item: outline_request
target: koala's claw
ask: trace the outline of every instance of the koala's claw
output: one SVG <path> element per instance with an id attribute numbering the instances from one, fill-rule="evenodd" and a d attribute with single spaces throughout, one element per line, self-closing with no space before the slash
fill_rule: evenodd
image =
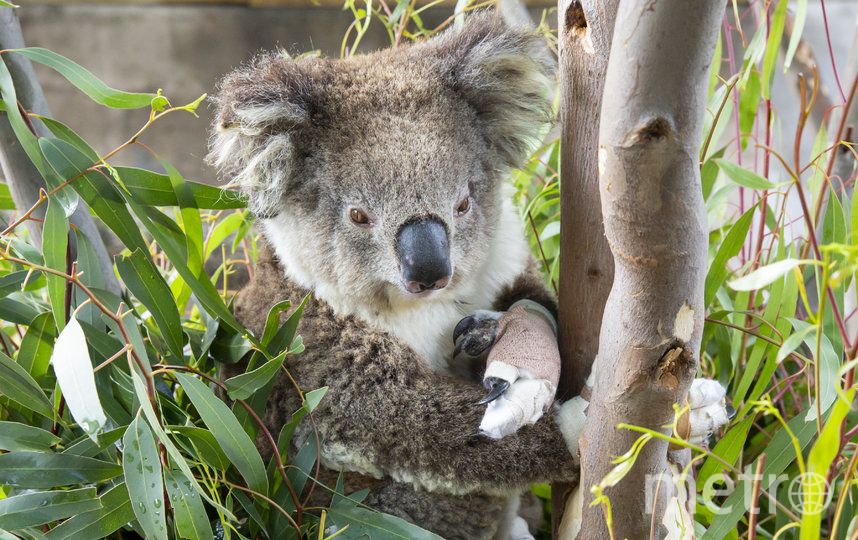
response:
<path id="1" fill-rule="evenodd" d="M 464 351 L 470 356 L 475 357 L 480 355 L 486 351 L 494 344 L 498 330 L 498 320 L 502 313 L 479 309 L 474 315 L 463 318 L 455 327 L 453 334 L 455 346 L 453 354 L 454 358 Z"/>
<path id="2" fill-rule="evenodd" d="M 504 379 L 496 377 L 486 377 L 483 382 L 485 388 L 488 392 L 484 398 L 480 401 L 476 405 L 484 405 L 493 401 L 501 396 L 510 386 L 510 382 Z"/>

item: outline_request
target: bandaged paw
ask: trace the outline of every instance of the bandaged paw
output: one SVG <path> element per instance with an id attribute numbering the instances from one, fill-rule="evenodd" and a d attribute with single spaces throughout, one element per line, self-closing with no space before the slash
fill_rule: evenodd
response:
<path id="1" fill-rule="evenodd" d="M 735 410 L 726 403 L 726 390 L 719 382 L 710 379 L 698 378 L 693 381 L 686 400 L 689 411 L 682 415 L 677 423 L 677 433 L 687 441 L 698 446 L 706 444 L 710 436 L 720 427 L 727 424 L 735 414 Z"/>
<path id="2" fill-rule="evenodd" d="M 489 403 L 480 425 L 480 431 L 485 435 L 494 439 L 499 439 L 513 433 L 525 425 L 535 423 L 543 414 L 554 398 L 556 387 L 546 380 L 520 378 L 511 384 L 503 395 Z"/>

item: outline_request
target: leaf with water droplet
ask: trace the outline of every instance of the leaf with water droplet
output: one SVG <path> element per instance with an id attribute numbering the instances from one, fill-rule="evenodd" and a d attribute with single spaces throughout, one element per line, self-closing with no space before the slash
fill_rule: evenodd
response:
<path id="1" fill-rule="evenodd" d="M 182 538 L 189 538 L 203 540 L 209 540 L 213 539 L 212 529 L 200 496 L 187 480 L 182 480 L 183 476 L 180 470 L 174 469 L 168 469 L 164 471 L 168 493 L 173 505 L 173 515 L 179 534 Z"/>
<path id="2" fill-rule="evenodd" d="M 155 439 L 147 423 L 141 416 L 137 416 L 128 427 L 123 438 L 123 464 L 128 492 L 138 522 L 148 538 L 167 540 L 166 519 L 158 509 L 163 505 L 163 487 L 162 470 Z"/>

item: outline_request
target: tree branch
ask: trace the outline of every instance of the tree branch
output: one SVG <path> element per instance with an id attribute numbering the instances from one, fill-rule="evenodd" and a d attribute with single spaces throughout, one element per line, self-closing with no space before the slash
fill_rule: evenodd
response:
<path id="1" fill-rule="evenodd" d="M 707 224 L 701 189 L 698 157 L 706 99 L 706 82 L 724 6 L 724 2 L 689 2 L 685 0 L 623 1 L 619 8 L 605 84 L 599 147 L 601 203 L 606 235 L 614 255 L 615 277 L 603 317 L 598 357 L 594 366 L 595 384 L 580 445 L 584 504 L 582 538 L 610 538 L 601 506 L 590 507 L 590 486 L 597 485 L 612 469 L 611 459 L 628 451 L 638 434 L 616 428 L 620 422 L 666 432 L 674 417 L 673 404 L 682 402 L 695 375 L 703 327 L 703 291 L 706 269 Z M 604 489 L 613 510 L 613 533 L 616 538 L 649 538 L 652 523 L 655 538 L 663 538 L 667 531 L 662 521 L 668 501 L 679 494 L 674 488 L 666 441 L 653 439 L 644 446 L 630 472 L 615 486 Z M 656 502 L 646 500 L 647 488 L 651 495 L 663 474 Z M 689 459 L 686 451 L 673 459 Z"/>
<path id="2" fill-rule="evenodd" d="M 599 117 L 614 25 L 619 0 L 560 0 L 558 8 L 561 147 L 561 213 L 559 295 L 559 344 L 563 366 L 559 388 L 560 395 L 566 397 L 578 394 L 582 389 L 598 351 L 600 324 L 604 307 L 613 279 L 613 260 L 605 237 L 599 198 L 599 176 L 597 164 Z M 574 486 L 570 484 L 553 484 L 552 489 L 552 513 L 554 537 L 558 537 L 566 501 Z"/>
<path id="3" fill-rule="evenodd" d="M 40 189 L 47 188 L 44 180 L 19 143 L 4 112 L 0 114 L 0 164 L 14 202 L 20 213 L 28 210 L 38 201 Z M 5 54 L 3 58 L 13 78 L 19 102 L 27 110 L 51 118 L 50 111 L 30 61 L 22 56 L 13 54 Z M 121 288 L 113 270 L 110 258 L 93 219 L 85 205 L 81 204 L 68 220 L 92 242 L 105 280 L 107 290 L 120 295 Z M 24 42 L 17 16 L 13 8 L 0 8 L 0 49 L 24 48 Z M 28 220 L 26 224 L 34 245 L 41 247 L 41 228 L 38 222 Z M 33 122 L 39 136 L 51 136 L 40 122 Z M 45 204 L 34 212 L 33 218 L 42 219 L 45 211 Z"/>

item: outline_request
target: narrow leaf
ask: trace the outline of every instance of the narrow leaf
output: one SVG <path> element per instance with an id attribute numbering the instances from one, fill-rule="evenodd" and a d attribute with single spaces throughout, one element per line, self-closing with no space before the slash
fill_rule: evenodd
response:
<path id="1" fill-rule="evenodd" d="M 15 422 L 5 421 L 0 421 L 0 449 L 11 452 L 18 451 L 32 451 L 49 452 L 51 447 L 59 442 L 60 438 L 47 431 L 37 427 Z"/>
<path id="2" fill-rule="evenodd" d="M 181 373 L 176 373 L 177 378 L 188 397 L 194 405 L 205 423 L 220 444 L 222 449 L 244 478 L 250 488 L 266 494 L 268 490 L 268 484 L 262 460 L 253 443 L 228 407 L 210 391 L 206 385 L 197 379 L 189 375 Z"/>
<path id="3" fill-rule="evenodd" d="M 758 205 L 754 205 L 733 224 L 718 249 L 707 274 L 705 282 L 704 303 L 706 307 L 710 307 L 711 303 L 730 271 L 727 265 L 728 261 L 739 253 L 752 223 L 753 217 Z"/>
<path id="4" fill-rule="evenodd" d="M 0 455 L 0 484 L 24 488 L 41 489 L 85 483 L 95 483 L 110 479 L 123 473 L 119 465 L 81 456 L 62 454 L 50 454 L 38 452 L 11 452 Z"/>
<path id="5" fill-rule="evenodd" d="M 165 478 L 168 495 L 173 509 L 173 515 L 180 537 L 192 540 L 207 540 L 213 538 L 213 532 L 200 496 L 192 487 L 190 481 L 186 480 L 180 472 L 169 468 L 165 473 Z"/>
<path id="6" fill-rule="evenodd" d="M 230 398 L 235 400 L 240 399 L 245 400 L 258 390 L 267 384 L 271 379 L 277 375 L 289 351 L 284 351 L 275 358 L 270 360 L 257 369 L 251 371 L 231 378 L 225 381 Z"/>
<path id="7" fill-rule="evenodd" d="M 149 539 L 167 539 L 166 521 L 164 511 L 162 468 L 154 437 L 142 417 L 138 415 L 127 428 L 123 441 L 123 470 L 132 507 L 139 523 Z"/>
<path id="8" fill-rule="evenodd" d="M 107 420 L 100 402 L 96 388 L 93 370 L 84 333 L 76 318 L 72 317 L 58 338 L 51 359 L 57 380 L 71 414 L 83 430 L 94 440 L 97 431 L 103 427 Z"/>
<path id="9" fill-rule="evenodd" d="M 177 358 L 183 358 L 184 335 L 182 328 L 181 320 L 169 288 L 161 275 L 146 255 L 136 249 L 128 256 L 116 256 L 115 261 L 116 267 L 123 281 L 128 288 L 150 312 L 169 348 L 171 353 Z"/>
<path id="10" fill-rule="evenodd" d="M 57 491 L 37 492 L 18 495 L 0 500 L 0 528 L 9 529 L 15 529 L 39 525 L 62 519 L 81 513 L 101 509 L 101 503 L 97 497 L 95 488 L 91 488 Z"/>
<path id="11" fill-rule="evenodd" d="M 15 210 L 15 205 L 10 193 L 8 185 L 4 183 L 0 183 L 0 210 Z"/>
<path id="12" fill-rule="evenodd" d="M 30 324 L 22 340 L 16 359 L 18 364 L 23 368 L 38 382 L 42 381 L 48 369 L 57 333 L 52 313 L 47 312 L 39 315 Z"/>
<path id="13" fill-rule="evenodd" d="M 716 159 L 714 160 L 719 167 L 727 176 L 731 180 L 739 185 L 753 189 L 766 190 L 777 188 L 779 186 L 771 182 L 753 172 L 742 167 L 725 159 Z"/>
<path id="14" fill-rule="evenodd" d="M 62 272 L 66 272 L 66 260 L 68 245 L 68 235 L 69 225 L 63 210 L 55 196 L 50 196 L 43 229 L 42 249 L 46 267 Z M 66 282 L 64 278 L 53 274 L 46 274 L 47 287 L 55 322 L 58 330 L 62 331 L 65 325 L 65 294 Z"/>
<path id="15" fill-rule="evenodd" d="M 127 167 L 115 167 L 116 172 L 133 200 L 139 204 L 151 206 L 175 206 L 179 204 L 168 176 L 142 169 Z M 186 181 L 196 203 L 195 207 L 201 209 L 212 209 L 216 210 L 245 208 L 246 204 L 246 196 L 238 193 L 196 182 Z"/>
<path id="16" fill-rule="evenodd" d="M 21 366 L 4 354 L 0 352 L 0 395 L 4 395 L 13 401 L 31 410 L 50 418 L 54 417 L 54 410 L 41 388 Z"/>
<path id="17" fill-rule="evenodd" d="M 727 283 L 733 289 L 739 291 L 746 291 L 757 290 L 766 286 L 785 275 L 789 271 L 804 263 L 812 263 L 813 261 L 794 259 L 784 259 L 766 266 L 761 267 L 747 275 Z"/>
<path id="18" fill-rule="evenodd" d="M 766 42 L 766 49 L 763 64 L 762 75 L 761 79 L 762 85 L 762 97 L 765 99 L 771 99 L 771 91 L 772 79 L 774 72 L 780 49 L 780 45 L 782 40 L 786 14 L 787 4 L 787 0 L 780 0 L 773 15 Z M 765 26 L 762 26 L 759 31 L 765 30 Z"/>
<path id="19" fill-rule="evenodd" d="M 99 498 L 102 508 L 74 516 L 53 529 L 45 536 L 49 540 L 73 540 L 105 538 L 134 519 L 134 514 L 125 484 L 121 483 L 113 487 Z"/>
<path id="20" fill-rule="evenodd" d="M 158 95 L 150 93 L 131 93 L 119 91 L 109 87 L 87 70 L 73 61 L 46 49 L 34 47 L 19 49 L 13 49 L 9 51 L 21 54 L 32 61 L 40 63 L 54 69 L 93 100 L 98 103 L 113 108 L 128 109 L 149 107 L 152 101 Z"/>

